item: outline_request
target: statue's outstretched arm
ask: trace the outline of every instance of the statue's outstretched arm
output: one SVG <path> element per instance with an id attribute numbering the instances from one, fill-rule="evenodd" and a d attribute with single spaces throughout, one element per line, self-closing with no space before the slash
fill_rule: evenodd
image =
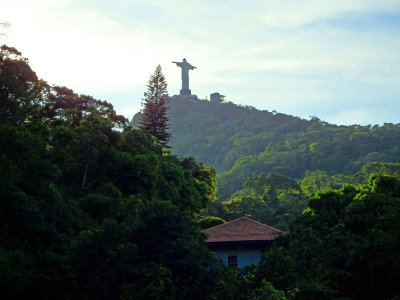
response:
<path id="1" fill-rule="evenodd" d="M 178 67 L 182 67 L 182 63 L 180 62 L 174 62 L 174 61 L 171 63 L 175 63 Z"/>
<path id="2" fill-rule="evenodd" d="M 192 65 L 188 63 L 187 62 L 187 66 L 192 70 L 196 68 L 197 67 L 195 67 Z"/>

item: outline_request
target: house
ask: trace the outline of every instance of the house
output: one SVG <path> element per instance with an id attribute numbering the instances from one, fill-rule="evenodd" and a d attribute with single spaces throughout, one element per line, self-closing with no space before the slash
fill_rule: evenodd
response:
<path id="1" fill-rule="evenodd" d="M 263 252 L 273 243 L 274 238 L 278 235 L 283 234 L 284 232 L 275 228 L 263 224 L 253 220 L 245 216 L 241 217 L 241 218 L 203 230 L 203 232 L 210 234 L 204 243 L 213 251 L 216 257 L 222 259 L 227 266 L 234 267 L 242 267 L 253 264 L 257 264 L 261 261 Z"/>

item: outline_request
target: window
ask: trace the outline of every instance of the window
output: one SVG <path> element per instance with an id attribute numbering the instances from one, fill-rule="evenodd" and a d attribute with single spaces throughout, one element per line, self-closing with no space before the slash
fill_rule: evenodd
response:
<path id="1" fill-rule="evenodd" d="M 237 260 L 237 256 L 235 255 L 230 255 L 232 256 L 228 256 L 228 267 L 237 267 L 238 265 Z"/>

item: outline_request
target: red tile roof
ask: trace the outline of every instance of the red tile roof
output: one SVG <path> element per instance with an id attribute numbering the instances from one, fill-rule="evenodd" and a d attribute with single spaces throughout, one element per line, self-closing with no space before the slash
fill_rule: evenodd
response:
<path id="1" fill-rule="evenodd" d="M 209 234 L 209 235 L 205 242 L 207 243 L 228 242 L 253 241 L 272 241 L 278 235 L 284 233 L 283 231 L 277 229 L 263 224 L 253 220 L 246 217 L 244 217 L 222 224 L 203 230 L 205 232 Z"/>

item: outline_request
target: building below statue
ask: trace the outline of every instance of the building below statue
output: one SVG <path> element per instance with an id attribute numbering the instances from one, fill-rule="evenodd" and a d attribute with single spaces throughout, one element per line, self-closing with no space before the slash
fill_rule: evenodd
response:
<path id="1" fill-rule="evenodd" d="M 182 93 L 182 90 L 181 90 L 179 95 L 174 95 L 170 97 L 174 100 L 183 101 L 193 101 L 191 102 L 202 100 L 198 98 L 197 95 L 193 95 L 190 93 Z M 219 104 L 224 102 L 226 96 L 216 92 L 217 93 L 214 93 L 210 94 L 210 102 L 214 103 L 215 104 Z M 208 101 L 208 99 L 203 100 L 206 101 Z"/>
<path id="2" fill-rule="evenodd" d="M 215 93 L 210 94 L 210 101 L 213 103 L 221 103 L 225 100 L 223 99 L 227 96 L 222 95 L 219 93 L 215 92 Z"/>

